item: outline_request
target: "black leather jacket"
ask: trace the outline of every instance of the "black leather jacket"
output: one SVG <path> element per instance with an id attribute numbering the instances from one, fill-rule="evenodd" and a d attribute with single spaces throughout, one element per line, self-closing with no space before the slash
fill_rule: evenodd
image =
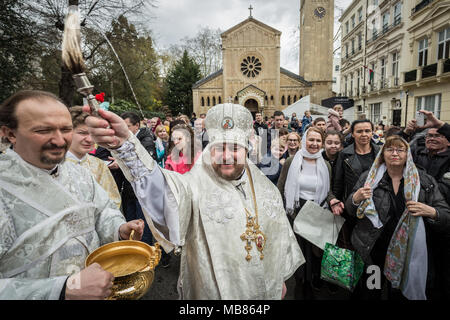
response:
<path id="1" fill-rule="evenodd" d="M 152 157 L 152 158 L 156 160 L 156 149 L 154 140 L 156 140 L 156 138 L 152 131 L 148 128 L 146 127 L 142 127 L 144 128 L 140 128 L 136 136 L 137 138 Z"/>
<path id="2" fill-rule="evenodd" d="M 361 165 L 355 152 L 355 145 L 351 144 L 345 148 L 340 152 L 335 166 L 333 188 L 333 192 L 336 197 L 341 201 L 345 201 L 348 196 L 352 191 L 354 186 L 363 172 Z M 378 145 L 371 143 L 373 160 L 374 160 L 380 149 Z"/>
<path id="3" fill-rule="evenodd" d="M 449 250 L 443 251 L 441 240 L 444 235 L 450 233 L 450 209 L 439 190 L 436 180 L 424 171 L 419 169 L 420 184 L 421 184 L 418 201 L 428 205 L 436 209 L 438 215 L 436 220 L 428 218 L 424 218 L 425 225 L 429 267 L 428 280 L 428 285 L 437 286 L 436 281 L 441 281 L 446 273 L 440 272 L 436 275 L 437 263 L 443 260 L 442 254 L 450 255 Z M 372 264 L 371 252 L 376 242 L 380 236 L 384 228 L 390 219 L 389 211 L 393 203 L 390 193 L 393 193 L 393 187 L 386 173 L 373 192 L 373 200 L 383 227 L 377 230 L 366 216 L 357 220 L 351 236 L 351 242 L 355 250 L 359 253 L 366 264 Z M 345 203 L 346 210 L 351 216 L 356 217 L 357 206 L 353 205 L 352 201 L 352 197 L 355 192 L 364 185 L 368 174 L 368 170 L 359 179 Z"/>

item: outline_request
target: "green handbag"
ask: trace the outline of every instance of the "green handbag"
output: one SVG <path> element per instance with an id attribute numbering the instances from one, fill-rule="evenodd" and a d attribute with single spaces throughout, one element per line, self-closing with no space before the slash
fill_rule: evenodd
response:
<path id="1" fill-rule="evenodd" d="M 337 285 L 346 289 L 353 291 L 361 276 L 364 269 L 364 262 L 358 253 L 347 249 L 339 248 L 338 246 L 328 243 L 326 243 L 321 264 L 321 279 Z"/>

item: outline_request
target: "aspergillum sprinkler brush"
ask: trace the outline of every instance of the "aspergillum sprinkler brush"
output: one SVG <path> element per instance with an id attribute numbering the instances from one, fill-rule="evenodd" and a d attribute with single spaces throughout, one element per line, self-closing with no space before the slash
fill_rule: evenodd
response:
<path id="1" fill-rule="evenodd" d="M 91 115 L 98 116 L 99 105 L 93 93 L 94 86 L 89 81 L 85 72 L 86 69 L 81 49 L 80 18 L 79 11 L 77 6 L 70 6 L 66 19 L 64 29 L 62 47 L 62 61 L 72 74 L 78 92 L 84 96 L 87 100 L 91 110 Z"/>

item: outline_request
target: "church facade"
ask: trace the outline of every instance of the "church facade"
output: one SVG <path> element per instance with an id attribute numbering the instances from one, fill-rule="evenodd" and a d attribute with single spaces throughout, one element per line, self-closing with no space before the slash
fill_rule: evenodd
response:
<path id="1" fill-rule="evenodd" d="M 332 93 L 332 63 L 329 67 L 330 71 L 329 79 L 313 77 L 313 82 L 299 75 L 280 67 L 280 42 L 281 32 L 257 20 L 250 15 L 249 18 L 221 34 L 223 59 L 223 68 L 194 84 L 193 89 L 193 109 L 196 114 L 206 113 L 211 107 L 217 104 L 231 102 L 243 105 L 248 108 L 253 115 L 258 112 L 270 117 L 277 110 L 283 110 L 306 95 L 311 95 L 311 102 L 320 104 L 321 100 L 331 97 Z M 328 52 L 331 57 L 332 52 Z M 317 92 L 322 92 L 318 96 Z"/>

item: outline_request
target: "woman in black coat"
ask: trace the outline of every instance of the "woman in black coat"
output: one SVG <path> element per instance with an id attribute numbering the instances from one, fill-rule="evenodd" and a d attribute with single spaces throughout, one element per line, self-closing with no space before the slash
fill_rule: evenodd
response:
<path id="1" fill-rule="evenodd" d="M 433 299 L 439 283 L 439 267 L 435 263 L 437 257 L 433 251 L 434 243 L 437 236 L 450 232 L 450 210 L 438 188 L 437 181 L 423 171 L 417 169 L 413 161 L 409 146 L 401 137 L 395 135 L 386 139 L 385 144 L 376 159 L 370 171 L 362 175 L 346 201 L 347 212 L 358 219 L 351 237 L 352 245 L 361 256 L 367 266 L 376 265 L 381 269 L 381 289 L 368 290 L 365 277 L 361 278 L 360 285 L 364 299 L 379 299 L 383 296 L 389 299 L 403 298 L 416 299 Z M 421 254 L 422 259 L 414 259 Z"/>

